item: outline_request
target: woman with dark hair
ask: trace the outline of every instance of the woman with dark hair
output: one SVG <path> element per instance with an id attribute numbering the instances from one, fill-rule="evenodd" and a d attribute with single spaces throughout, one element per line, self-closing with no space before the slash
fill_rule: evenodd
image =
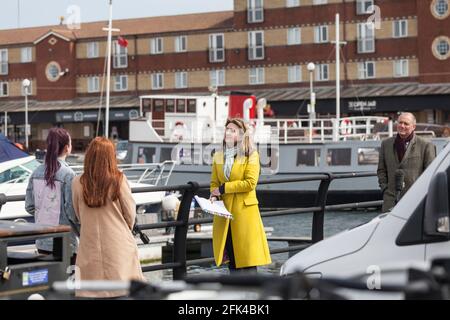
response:
<path id="1" fill-rule="evenodd" d="M 136 280 L 144 280 L 140 264 L 136 242 L 132 234 L 136 213 L 136 208 L 126 176 L 118 169 L 114 146 L 111 141 L 103 137 L 96 137 L 88 146 L 85 156 L 83 175 L 73 179 L 73 201 L 76 214 L 79 219 L 81 226 L 80 245 L 77 258 L 76 278 L 82 280 L 117 280 L 121 281 Z M 99 291 L 93 292 L 77 290 L 76 295 L 80 297 L 105 298 L 124 296 L 127 292 L 119 291 Z"/>
<path id="2" fill-rule="evenodd" d="M 228 259 L 230 272 L 243 271 L 243 270 L 256 272 L 258 266 L 270 264 L 271 258 L 265 233 L 258 206 L 258 201 L 256 195 L 256 188 L 260 173 L 260 165 L 258 152 L 252 146 L 249 129 L 242 119 L 229 119 L 226 123 L 225 134 L 223 142 L 223 151 L 214 153 L 210 187 L 212 201 L 222 199 L 227 210 L 234 216 L 232 220 L 218 216 L 213 217 L 213 248 L 216 264 L 220 265 Z"/>
<path id="3" fill-rule="evenodd" d="M 65 160 L 70 153 L 72 148 L 70 135 L 64 128 L 53 128 L 49 130 L 47 141 L 47 151 L 44 164 L 40 165 L 31 175 L 26 192 L 25 207 L 26 211 L 35 216 L 35 222 L 50 225 L 70 225 L 73 230 L 70 243 L 72 254 L 71 262 L 74 264 L 78 245 L 79 224 L 74 212 L 72 201 L 72 181 L 75 175 L 74 171 L 69 167 Z M 36 240 L 36 245 L 39 253 L 44 254 L 51 254 L 53 251 L 53 239 L 49 239 Z"/>

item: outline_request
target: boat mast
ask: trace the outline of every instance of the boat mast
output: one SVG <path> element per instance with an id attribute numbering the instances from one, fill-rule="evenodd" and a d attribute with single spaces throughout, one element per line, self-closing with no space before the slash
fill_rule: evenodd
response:
<path id="1" fill-rule="evenodd" d="M 336 23 L 335 21 L 336 27 L 336 42 L 335 46 L 336 56 L 336 118 L 335 120 L 336 124 L 335 137 L 334 141 L 338 141 L 339 134 L 338 129 L 339 129 L 340 117 L 340 39 L 340 35 L 339 14 L 336 14 Z"/>
<path id="2" fill-rule="evenodd" d="M 104 135 L 107 139 L 109 136 L 109 118 L 110 96 L 110 83 L 111 65 L 111 61 L 112 31 L 121 31 L 118 29 L 112 29 L 112 0 L 109 0 L 109 19 L 108 28 L 103 28 L 104 31 L 108 31 L 107 50 L 107 68 L 106 91 L 106 99 L 105 118 L 105 122 Z"/>
<path id="3" fill-rule="evenodd" d="M 335 35 L 336 39 L 335 40 L 336 62 L 335 60 L 336 68 L 336 116 L 334 124 L 333 137 L 333 141 L 339 141 L 339 133 L 340 117 L 341 119 L 340 112 L 340 44 L 345 45 L 347 41 L 340 41 L 340 17 L 338 12 L 335 19 L 336 30 Z"/>

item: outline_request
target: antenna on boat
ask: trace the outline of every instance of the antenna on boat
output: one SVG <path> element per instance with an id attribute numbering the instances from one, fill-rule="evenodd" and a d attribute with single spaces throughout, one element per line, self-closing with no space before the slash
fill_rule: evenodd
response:
<path id="1" fill-rule="evenodd" d="M 112 34 L 113 31 L 118 32 L 121 30 L 119 29 L 112 29 L 112 0 L 108 0 L 109 2 L 109 19 L 108 28 L 102 28 L 102 30 L 108 32 L 107 51 L 107 64 L 106 93 L 106 97 L 105 120 L 105 127 L 104 134 L 107 139 L 109 135 L 109 118 L 110 96 L 110 85 L 111 63 L 111 56 Z"/>
<path id="2" fill-rule="evenodd" d="M 340 41 L 340 18 L 339 13 L 336 14 L 335 23 L 336 27 L 335 28 L 336 40 L 331 43 L 335 43 L 336 59 L 336 63 L 335 61 L 336 67 L 336 116 L 334 124 L 333 137 L 333 141 L 339 141 L 339 135 L 340 113 L 340 45 L 344 45 L 348 42 L 344 41 Z"/>

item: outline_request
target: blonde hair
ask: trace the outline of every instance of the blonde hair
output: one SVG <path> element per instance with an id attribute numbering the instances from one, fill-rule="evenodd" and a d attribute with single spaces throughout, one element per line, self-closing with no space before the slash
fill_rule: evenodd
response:
<path id="1" fill-rule="evenodd" d="M 245 155 L 247 157 L 252 154 L 255 150 L 251 139 L 250 138 L 250 131 L 248 126 L 242 119 L 236 118 L 231 118 L 226 120 L 225 128 L 231 123 L 235 125 L 240 129 L 243 131 L 243 138 L 241 142 L 240 148 L 239 148 L 241 153 Z M 225 151 L 226 144 L 225 140 L 225 136 L 224 135 L 223 144 L 223 148 Z"/>

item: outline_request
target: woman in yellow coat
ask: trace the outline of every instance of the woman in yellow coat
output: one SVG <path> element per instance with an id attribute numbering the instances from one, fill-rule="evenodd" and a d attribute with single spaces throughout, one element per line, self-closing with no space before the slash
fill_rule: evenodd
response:
<path id="1" fill-rule="evenodd" d="M 241 269 L 256 270 L 256 266 L 271 264 L 271 259 L 268 245 L 258 206 L 258 201 L 256 195 L 256 188 L 260 172 L 259 154 L 251 146 L 248 128 L 241 119 L 229 119 L 226 123 L 226 129 L 223 144 L 223 151 L 214 153 L 210 188 L 212 200 L 222 199 L 227 209 L 233 216 L 232 220 L 218 216 L 214 216 L 213 227 L 213 246 L 215 261 L 218 266 L 229 260 L 229 268 L 231 272 Z"/>

